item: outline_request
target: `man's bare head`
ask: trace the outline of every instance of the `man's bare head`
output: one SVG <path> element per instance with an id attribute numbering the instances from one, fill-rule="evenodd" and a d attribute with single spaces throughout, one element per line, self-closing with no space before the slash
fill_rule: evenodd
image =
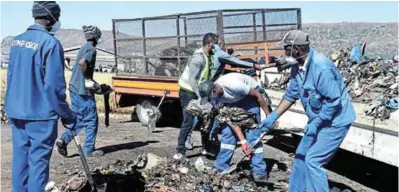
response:
<path id="1" fill-rule="evenodd" d="M 218 97 L 222 96 L 224 91 L 222 87 L 220 85 L 216 84 L 214 84 L 214 88 L 212 92 L 212 96 L 214 97 Z"/>

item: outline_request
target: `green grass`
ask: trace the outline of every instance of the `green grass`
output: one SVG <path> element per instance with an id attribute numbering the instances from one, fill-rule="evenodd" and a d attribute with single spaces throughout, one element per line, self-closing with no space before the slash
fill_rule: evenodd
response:
<path id="1" fill-rule="evenodd" d="M 114 76 L 114 73 L 94 73 L 94 78 L 98 83 L 102 84 L 104 83 L 109 85 L 112 86 L 112 76 Z M 5 92 L 7 84 L 7 70 L 3 69 L 0 70 L 1 84 L 1 103 L 4 103 Z M 132 108 L 118 108 L 118 110 L 115 106 L 114 97 L 114 91 L 110 96 L 110 103 L 111 109 L 113 113 L 121 113 L 125 114 L 130 113 L 132 112 Z M 97 108 L 98 112 L 104 112 L 104 97 L 101 95 L 96 95 L 96 100 Z M 70 71 L 66 71 L 65 74 L 65 78 L 67 83 L 67 87 L 68 87 L 69 81 L 72 73 Z M 69 92 L 67 88 L 66 95 L 67 93 L 67 102 L 70 104 Z"/>

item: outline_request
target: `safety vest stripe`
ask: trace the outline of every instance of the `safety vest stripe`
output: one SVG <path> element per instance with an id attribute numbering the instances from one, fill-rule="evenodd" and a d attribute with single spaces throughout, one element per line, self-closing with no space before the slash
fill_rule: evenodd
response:
<path id="1" fill-rule="evenodd" d="M 209 80 L 210 78 L 210 72 L 213 65 L 212 56 L 211 59 L 211 63 L 209 60 L 207 56 L 203 53 L 194 53 L 197 54 L 201 54 L 203 57 L 205 61 L 205 66 L 201 73 L 199 80 L 197 80 L 197 84 L 199 84 L 206 80 Z M 181 88 L 186 89 L 184 90 L 190 91 L 192 92 L 193 90 L 190 84 L 189 83 L 189 64 L 188 64 L 181 77 L 178 82 Z"/>

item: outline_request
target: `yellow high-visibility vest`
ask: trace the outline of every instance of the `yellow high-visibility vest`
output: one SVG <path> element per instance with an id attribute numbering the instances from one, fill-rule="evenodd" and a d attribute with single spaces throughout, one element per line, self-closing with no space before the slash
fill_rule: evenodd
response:
<path id="1" fill-rule="evenodd" d="M 194 53 L 192 57 L 193 57 L 196 55 L 202 55 L 205 62 L 205 65 L 201 72 L 200 77 L 197 81 L 197 83 L 198 85 L 203 82 L 207 80 L 210 80 L 211 77 L 210 76 L 211 70 L 213 66 L 213 56 L 208 56 L 203 52 L 202 48 L 201 48 Z M 178 83 L 180 87 L 188 91 L 194 92 L 190 84 L 189 83 L 189 75 L 193 75 L 194 74 L 189 74 L 190 62 L 186 65 L 186 66 L 184 71 L 180 78 Z"/>

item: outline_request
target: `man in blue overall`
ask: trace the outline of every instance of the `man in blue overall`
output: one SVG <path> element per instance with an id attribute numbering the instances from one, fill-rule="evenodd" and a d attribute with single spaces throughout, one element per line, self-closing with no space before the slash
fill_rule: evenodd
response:
<path id="1" fill-rule="evenodd" d="M 96 51 L 95 46 L 100 42 L 102 33 L 96 26 L 83 26 L 83 31 L 87 41 L 80 49 L 77 55 L 75 64 L 72 70 L 72 74 L 69 85 L 70 96 L 72 104 L 72 109 L 77 115 L 77 123 L 75 128 L 75 132 L 78 133 L 81 129 L 85 128 L 85 142 L 83 147 L 83 151 L 88 157 L 97 156 L 101 156 L 105 153 L 101 150 L 95 150 L 95 144 L 98 127 L 98 118 L 94 90 L 93 91 L 95 83 L 93 79 L 96 57 Z M 56 144 L 58 148 L 58 152 L 63 156 L 67 156 L 67 146 L 74 137 L 71 132 L 72 131 L 67 130 L 62 134 L 61 139 L 57 140 Z"/>
<path id="2" fill-rule="evenodd" d="M 62 44 L 52 35 L 61 28 L 59 20 L 61 10 L 58 4 L 54 1 L 34 2 L 32 13 L 35 20 L 35 24 L 30 26 L 27 31 L 15 37 L 11 44 L 7 77 L 7 88 L 5 98 L 5 108 L 12 131 L 13 157 L 12 166 L 12 187 L 14 192 L 43 192 L 48 181 L 49 177 L 49 165 L 54 143 L 57 137 L 58 119 L 61 118 L 62 123 L 68 128 L 72 128 L 75 123 L 76 117 L 67 104 L 65 91 L 66 87 L 64 72 L 64 56 Z"/>
<path id="3" fill-rule="evenodd" d="M 258 91 L 259 89 L 259 84 L 251 77 L 247 75 L 239 73 L 229 73 L 222 76 L 214 83 L 215 87 L 212 94 L 212 98 L 217 103 L 219 102 L 227 106 L 234 107 L 238 107 L 253 113 L 256 115 L 256 122 L 261 123 L 260 108 L 267 114 L 271 114 L 264 98 Z M 228 170 L 237 142 L 237 138 L 239 139 L 243 152 L 250 157 L 252 174 L 255 182 L 267 182 L 266 168 L 266 164 L 264 160 L 263 148 L 263 144 L 260 142 L 253 147 L 253 155 L 251 156 L 252 152 L 249 145 L 253 145 L 255 141 L 262 133 L 260 128 L 246 129 L 245 137 L 240 127 L 231 127 L 225 123 L 222 129 L 221 147 L 215 163 L 215 168 L 220 171 Z"/>
<path id="4" fill-rule="evenodd" d="M 262 123 L 262 131 L 266 132 L 271 129 L 275 121 L 299 99 L 300 99 L 303 106 L 309 119 L 307 124 L 304 129 L 304 135 L 297 149 L 293 165 L 292 172 L 289 183 L 289 192 L 297 191 L 318 192 L 324 192 L 329 191 L 328 181 L 326 172 L 322 167 L 329 162 L 338 149 L 355 119 L 355 112 L 350 100 L 343 78 L 339 71 L 332 61 L 309 47 L 309 40 L 307 34 L 298 30 L 294 30 L 287 33 L 282 41 L 286 54 L 286 61 L 292 64 L 291 73 L 288 89 L 278 107 Z"/>

